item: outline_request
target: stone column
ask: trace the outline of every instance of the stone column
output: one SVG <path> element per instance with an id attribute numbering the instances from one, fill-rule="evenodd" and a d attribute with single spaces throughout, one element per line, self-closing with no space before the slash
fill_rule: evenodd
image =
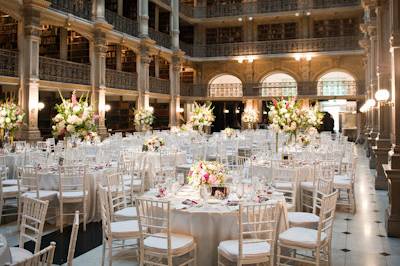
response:
<path id="1" fill-rule="evenodd" d="M 400 88 L 400 14 L 400 2 L 395 0 L 390 0 L 391 48 L 391 82 L 392 80 L 391 88 L 392 102 L 394 103 L 392 107 L 392 117 L 391 122 L 392 126 L 391 131 L 392 148 L 389 154 L 388 164 L 383 165 L 388 184 L 388 199 L 389 203 L 386 212 L 386 216 L 385 223 L 388 236 L 395 237 L 400 237 L 400 93 L 398 93 L 398 88 Z"/>
<path id="2" fill-rule="evenodd" d="M 98 123 L 98 134 L 102 137 L 106 137 L 108 134 L 105 124 L 105 99 L 106 83 L 105 79 L 106 71 L 106 54 L 108 48 L 106 42 L 106 37 L 104 32 L 100 30 L 96 30 L 94 35 L 94 42 L 91 42 L 90 48 L 91 48 L 90 54 L 91 58 L 92 85 L 91 102 L 93 109 L 99 116 Z"/>
<path id="3" fill-rule="evenodd" d="M 149 47 L 144 44 L 142 44 L 140 52 L 137 55 L 136 62 L 137 66 L 138 86 L 138 99 L 136 104 L 136 108 L 140 109 L 143 108 L 147 108 L 149 105 L 149 68 L 152 57 L 149 51 Z"/>
<path id="4" fill-rule="evenodd" d="M 154 60 L 155 76 L 157 78 L 159 78 L 160 63 L 160 59 L 158 55 L 156 55 L 155 57 L 154 55 Z"/>
<path id="5" fill-rule="evenodd" d="M 21 65 L 20 72 L 20 81 L 19 98 L 20 104 L 26 113 L 26 124 L 22 131 L 22 138 L 31 141 L 36 141 L 42 139 L 38 127 L 38 110 L 37 106 L 39 101 L 39 57 L 40 35 L 40 11 L 36 8 L 35 4 L 28 1 L 24 1 L 23 14 L 24 12 L 23 20 L 19 25 L 19 39 L 20 61 Z"/>
<path id="6" fill-rule="evenodd" d="M 180 78 L 181 62 L 181 58 L 183 55 L 182 51 L 181 53 L 177 52 L 172 56 L 172 60 L 169 67 L 170 85 L 170 96 L 169 125 L 170 127 L 179 125 L 179 113 L 178 111 L 180 107 Z"/>
<path id="7" fill-rule="evenodd" d="M 107 23 L 105 19 L 105 0 L 98 0 L 94 1 L 94 3 L 95 7 L 94 8 L 94 20 L 98 22 L 105 23 Z"/>
<path id="8" fill-rule="evenodd" d="M 149 5 L 148 0 L 138 0 L 137 3 L 138 8 L 139 24 L 139 33 L 140 37 L 148 37 L 148 24 L 149 18 L 148 7 Z"/>
<path id="9" fill-rule="evenodd" d="M 117 13 L 118 15 L 123 16 L 123 4 L 124 0 L 118 0 L 117 5 Z"/>
<path id="10" fill-rule="evenodd" d="M 179 50 L 179 0 L 171 0 L 171 46 L 172 50 Z"/>

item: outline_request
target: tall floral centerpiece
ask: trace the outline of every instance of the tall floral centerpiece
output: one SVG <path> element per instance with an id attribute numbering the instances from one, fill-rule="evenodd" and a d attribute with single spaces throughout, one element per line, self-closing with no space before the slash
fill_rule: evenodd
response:
<path id="1" fill-rule="evenodd" d="M 153 112 L 154 112 L 152 108 L 143 108 L 141 109 L 136 109 L 134 112 L 134 122 L 136 126 L 137 126 L 139 131 L 146 131 L 150 130 L 152 125 L 154 121 L 154 117 Z"/>
<path id="2" fill-rule="evenodd" d="M 322 122 L 324 115 L 321 111 L 320 113 L 318 106 L 317 105 L 307 109 L 304 113 L 305 113 L 303 127 L 304 127 L 304 131 L 311 135 L 314 135 L 317 130 L 322 124 Z"/>
<path id="3" fill-rule="evenodd" d="M 200 132 L 204 132 L 205 128 L 211 126 L 213 121 L 215 120 L 215 116 L 213 114 L 213 109 L 210 102 L 204 103 L 206 104 L 201 105 L 196 102 L 194 104 L 194 109 L 191 114 L 189 122 L 193 127 L 194 130 L 198 130 Z"/>
<path id="4" fill-rule="evenodd" d="M 11 143 L 13 143 L 15 133 L 23 124 L 23 120 L 25 116 L 25 114 L 21 107 L 17 105 L 11 101 L 7 100 L 7 101 L 1 104 L 0 107 L 0 137 L 3 141 L 5 132 L 7 131 Z"/>
<path id="5" fill-rule="evenodd" d="M 242 121 L 244 124 L 244 128 L 249 129 L 253 129 L 258 120 L 258 111 L 252 108 L 245 108 L 245 109 L 242 115 Z"/>
<path id="6" fill-rule="evenodd" d="M 290 135 L 290 138 L 296 137 L 298 130 L 302 127 L 304 119 L 303 120 L 304 111 L 300 107 L 298 103 L 295 98 L 291 98 L 285 99 L 282 98 L 281 100 L 272 99 L 273 104 L 269 106 L 270 110 L 268 114 L 272 129 L 276 132 L 276 152 L 278 152 L 278 140 L 279 132 L 283 132 Z"/>
<path id="7" fill-rule="evenodd" d="M 74 90 L 70 99 L 66 99 L 60 94 L 62 101 L 62 103 L 56 105 L 55 108 L 58 113 L 52 120 L 54 124 L 52 127 L 52 132 L 55 137 L 64 137 L 64 141 L 66 137 L 72 137 L 72 136 L 87 140 L 91 140 L 97 137 L 97 127 L 95 121 L 97 117 L 88 102 L 89 94 L 83 95 L 78 99 Z"/>

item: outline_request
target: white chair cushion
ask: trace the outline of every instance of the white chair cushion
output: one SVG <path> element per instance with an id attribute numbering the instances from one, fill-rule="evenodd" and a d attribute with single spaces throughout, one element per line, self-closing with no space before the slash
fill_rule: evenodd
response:
<path id="1" fill-rule="evenodd" d="M 309 190 L 313 190 L 315 188 L 313 182 L 311 181 L 304 181 L 302 182 L 301 183 L 301 188 L 304 189 Z"/>
<path id="2" fill-rule="evenodd" d="M 141 186 L 142 182 L 140 179 L 134 179 L 131 184 L 131 180 L 128 180 L 124 181 L 124 185 L 129 188 L 131 185 L 132 183 L 133 187 L 137 187 Z"/>
<path id="3" fill-rule="evenodd" d="M 283 244 L 293 246 L 309 248 L 315 248 L 317 245 L 317 241 L 318 231 L 313 229 L 306 228 L 300 227 L 293 227 L 279 234 L 279 241 Z M 326 240 L 327 236 L 323 231 L 321 234 L 321 241 L 322 243 Z"/>
<path id="4" fill-rule="evenodd" d="M 3 186 L 17 186 L 18 184 L 18 183 L 16 179 L 7 179 L 2 181 Z"/>
<path id="5" fill-rule="evenodd" d="M 56 191 L 39 190 L 39 199 L 47 199 L 51 198 L 56 197 L 58 192 Z M 22 197 L 35 198 L 37 197 L 36 191 L 30 191 L 23 194 Z"/>
<path id="6" fill-rule="evenodd" d="M 250 239 L 243 241 L 243 257 L 248 258 L 252 258 L 259 257 L 264 258 L 270 254 L 270 248 L 271 248 L 269 243 L 265 241 L 261 242 L 255 242 L 258 241 L 263 241 L 261 240 L 256 240 Z M 223 241 L 219 243 L 218 250 L 222 253 L 231 261 L 236 261 L 239 256 L 239 240 L 226 240 L 228 241 Z"/>
<path id="7" fill-rule="evenodd" d="M 194 244 L 194 239 L 192 236 L 179 234 L 171 233 L 171 249 L 173 254 L 179 254 L 183 252 Z M 168 249 L 167 240 L 167 234 L 165 233 L 157 233 L 159 234 L 154 234 L 154 236 L 150 236 L 145 239 L 144 242 L 144 247 L 147 249 L 164 252 Z"/>
<path id="8" fill-rule="evenodd" d="M 137 218 L 137 212 L 136 207 L 128 207 L 119 210 L 115 212 L 114 211 L 114 216 L 121 218 L 128 219 L 132 219 Z"/>
<path id="9" fill-rule="evenodd" d="M 6 198 L 14 197 L 18 196 L 18 191 L 19 193 L 18 186 L 7 186 L 2 188 L 3 192 L 3 197 Z"/>
<path id="10" fill-rule="evenodd" d="M 316 215 L 312 213 L 302 212 L 288 212 L 288 220 L 290 224 L 295 225 L 304 225 L 315 224 L 319 222 L 319 217 Z"/>
<path id="11" fill-rule="evenodd" d="M 110 223 L 112 236 L 116 238 L 138 238 L 140 237 L 140 233 L 139 229 L 138 222 L 137 220 L 130 220 L 126 221 L 119 221 Z"/>
<path id="12" fill-rule="evenodd" d="M 291 190 L 292 188 L 292 183 L 288 182 L 277 182 L 273 185 L 278 189 Z"/>
<path id="13" fill-rule="evenodd" d="M 334 186 L 351 186 L 351 182 L 352 182 L 351 178 L 347 177 L 348 176 L 336 175 L 338 176 L 334 176 L 334 183 L 333 181 Z"/>
<path id="14" fill-rule="evenodd" d="M 29 258 L 33 257 L 33 254 L 29 251 L 25 249 L 17 247 L 10 247 L 11 259 L 12 264 L 16 264 L 21 262 Z"/>

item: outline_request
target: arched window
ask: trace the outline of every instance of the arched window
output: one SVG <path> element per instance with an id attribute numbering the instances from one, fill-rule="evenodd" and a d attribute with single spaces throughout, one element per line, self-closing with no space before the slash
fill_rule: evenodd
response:
<path id="1" fill-rule="evenodd" d="M 218 76 L 217 76 L 210 81 L 209 86 L 209 91 L 210 97 L 243 97 L 242 83 L 240 79 L 235 76 L 227 74 L 223 74 Z"/>
<path id="2" fill-rule="evenodd" d="M 297 94 L 297 83 L 295 79 L 291 76 L 287 74 L 283 73 L 275 73 L 273 74 L 267 75 L 267 76 L 263 78 L 261 82 L 262 92 L 262 96 L 274 96 L 272 97 L 281 96 L 296 96 Z"/>
<path id="3" fill-rule="evenodd" d="M 341 71 L 333 71 L 323 75 L 318 81 L 318 95 L 325 96 L 337 96 L 356 95 L 356 82 L 354 78 L 349 74 L 345 72 Z"/>

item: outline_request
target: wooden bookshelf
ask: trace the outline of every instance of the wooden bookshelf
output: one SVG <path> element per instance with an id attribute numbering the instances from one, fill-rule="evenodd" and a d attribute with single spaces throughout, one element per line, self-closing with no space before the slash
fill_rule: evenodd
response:
<path id="1" fill-rule="evenodd" d="M 194 72 L 192 71 L 182 71 L 180 76 L 181 78 L 181 82 L 187 83 L 191 83 L 191 85 L 194 81 Z"/>
<path id="2" fill-rule="evenodd" d="M 14 50 L 14 51 L 18 50 L 18 42 L 17 38 L 18 26 L 18 22 L 10 16 L 4 13 L 0 12 L 0 49 Z"/>
<path id="3" fill-rule="evenodd" d="M 327 37 L 344 36 L 356 36 L 359 32 L 359 18 L 345 18 L 343 19 L 320 20 L 314 21 L 313 26 L 313 36 L 317 38 Z"/>
<path id="4" fill-rule="evenodd" d="M 135 106 L 135 102 L 129 102 L 120 100 L 122 101 L 113 101 L 108 103 L 111 107 L 110 111 L 106 113 L 106 127 L 109 129 L 121 131 L 132 130 L 134 129 L 134 113 L 133 109 Z"/>
<path id="5" fill-rule="evenodd" d="M 105 8 L 113 12 L 117 13 L 118 11 L 118 0 L 106 0 L 105 3 Z"/>
<path id="6" fill-rule="evenodd" d="M 137 19 L 137 1 L 123 1 L 123 16 L 131 19 L 136 21 Z"/>
<path id="7" fill-rule="evenodd" d="M 289 23 L 284 23 L 266 24 L 258 25 L 257 29 L 258 41 L 278 40 L 293 39 L 297 38 L 297 29 L 298 27 L 297 23 L 293 22 L 287 22 Z"/>
<path id="8" fill-rule="evenodd" d="M 112 69 L 116 70 L 116 62 L 117 50 L 117 46 L 115 45 L 108 45 L 108 49 L 106 55 L 106 68 L 108 69 Z"/>
<path id="9" fill-rule="evenodd" d="M 206 43 L 208 44 L 229 43 L 242 42 L 243 36 L 242 31 L 242 27 L 226 27 L 222 28 L 210 28 L 206 30 Z"/>
<path id="10" fill-rule="evenodd" d="M 160 57 L 159 58 L 159 78 L 164 79 L 169 79 L 169 62 L 164 59 Z"/>
<path id="11" fill-rule="evenodd" d="M 124 48 L 122 48 L 121 51 L 121 55 L 122 71 L 126 72 L 135 73 L 136 71 L 136 54 L 131 50 Z"/>
<path id="12" fill-rule="evenodd" d="M 41 32 L 41 39 L 39 52 L 40 56 L 42 56 L 59 59 L 60 57 L 60 29 L 57 27 L 49 25 L 50 26 L 44 26 Z"/>
<path id="13" fill-rule="evenodd" d="M 89 54 L 89 41 L 78 33 L 73 31 L 68 31 L 68 60 L 73 62 L 89 64 L 90 63 Z"/>
<path id="14" fill-rule="evenodd" d="M 159 31 L 164 33 L 169 34 L 170 32 L 170 13 L 167 11 L 162 11 L 160 8 L 159 17 Z"/>

